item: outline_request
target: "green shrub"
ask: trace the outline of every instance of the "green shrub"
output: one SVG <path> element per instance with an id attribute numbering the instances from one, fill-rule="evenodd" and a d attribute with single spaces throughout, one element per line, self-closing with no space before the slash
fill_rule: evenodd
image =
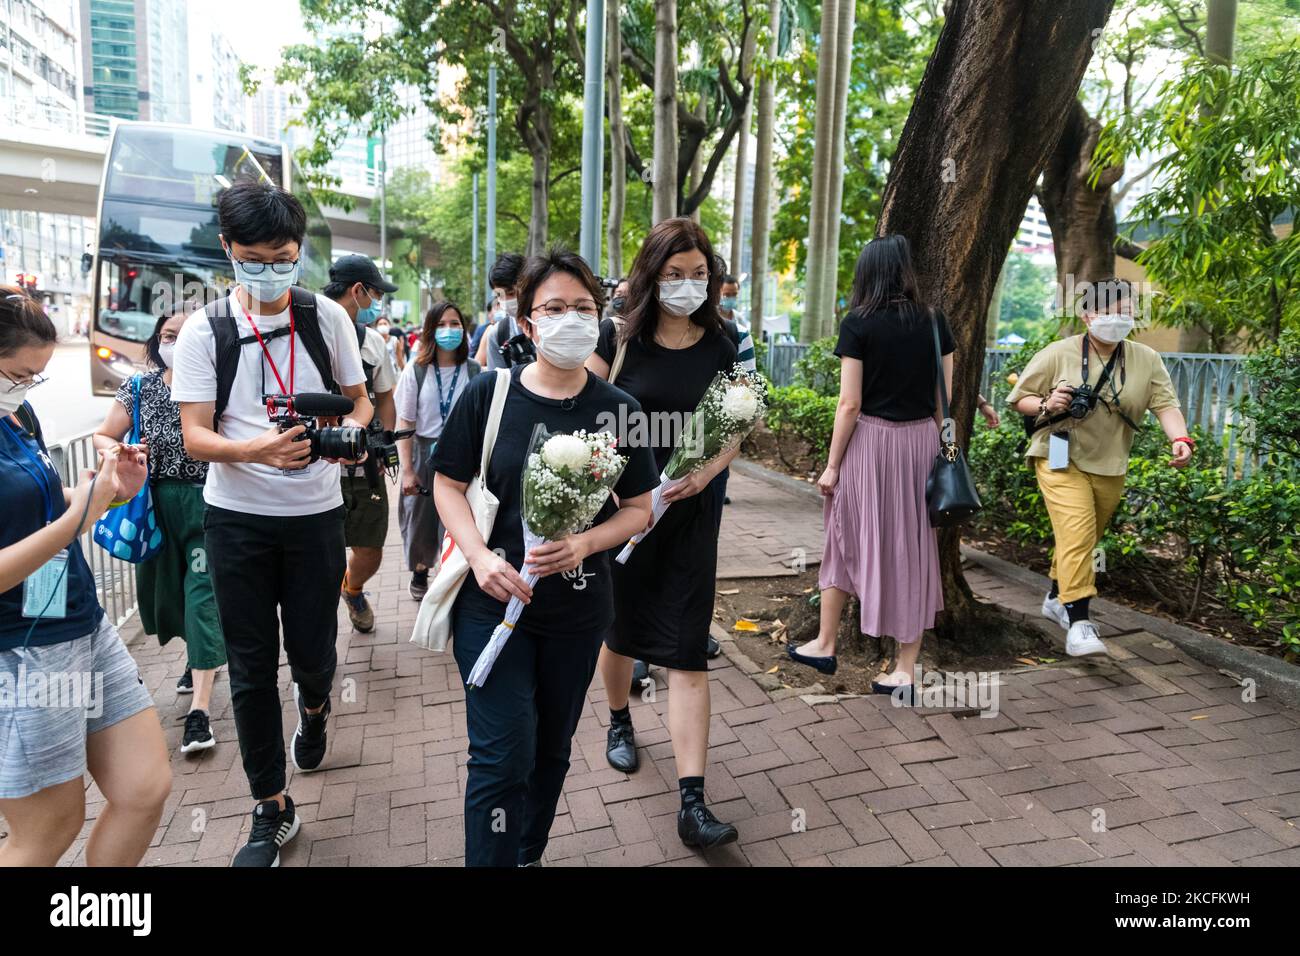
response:
<path id="1" fill-rule="evenodd" d="M 769 389 L 766 424 L 778 437 L 791 436 L 806 443 L 819 463 L 826 460 L 833 431 L 835 411 L 838 401 L 837 397 L 819 394 L 810 388 L 794 385 Z"/>
<path id="2" fill-rule="evenodd" d="M 840 377 L 841 359 L 833 353 L 838 340 L 834 337 L 826 337 L 810 343 L 806 351 L 793 365 L 793 384 L 813 391 L 821 395 L 838 397 L 840 389 Z"/>
<path id="3" fill-rule="evenodd" d="M 1300 330 L 1288 330 L 1276 344 L 1253 354 L 1246 361 L 1246 375 L 1251 384 L 1251 394 L 1243 397 L 1237 409 L 1247 423 L 1245 445 L 1277 463 L 1293 468 L 1300 460 Z"/>

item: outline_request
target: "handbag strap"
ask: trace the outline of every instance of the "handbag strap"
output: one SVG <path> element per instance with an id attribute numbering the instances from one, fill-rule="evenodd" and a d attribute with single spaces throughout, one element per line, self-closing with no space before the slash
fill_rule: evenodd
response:
<path id="1" fill-rule="evenodd" d="M 929 310 L 936 362 L 936 374 L 937 386 L 941 396 L 943 419 L 949 419 L 950 415 L 949 399 L 943 372 L 943 366 L 939 333 L 936 315 L 932 309 Z"/>
<path id="2" fill-rule="evenodd" d="M 484 440 L 480 468 L 480 475 L 483 481 L 487 481 L 487 473 L 498 432 L 504 406 L 508 393 L 511 375 L 510 370 L 506 368 L 496 369 L 496 378 L 488 420 L 484 432 Z"/>
<path id="3" fill-rule="evenodd" d="M 620 372 L 625 360 L 627 348 L 627 343 L 619 333 L 618 338 L 618 342 L 607 380 L 610 384 L 614 384 L 615 380 Z M 621 333 L 621 325 L 622 321 L 619 317 L 611 319 L 615 323 L 616 332 Z"/>
<path id="4" fill-rule="evenodd" d="M 133 421 L 130 444 L 138 444 L 140 436 L 140 409 L 141 377 L 140 372 L 132 375 Z"/>

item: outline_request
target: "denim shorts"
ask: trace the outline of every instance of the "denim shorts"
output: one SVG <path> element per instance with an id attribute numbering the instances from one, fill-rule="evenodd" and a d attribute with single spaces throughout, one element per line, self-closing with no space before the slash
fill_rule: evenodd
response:
<path id="1" fill-rule="evenodd" d="M 18 799 L 84 775 L 87 768 L 87 737 L 153 706 L 152 698 L 118 633 L 105 614 L 94 633 L 72 641 L 44 646 L 0 651 L 0 799 Z"/>

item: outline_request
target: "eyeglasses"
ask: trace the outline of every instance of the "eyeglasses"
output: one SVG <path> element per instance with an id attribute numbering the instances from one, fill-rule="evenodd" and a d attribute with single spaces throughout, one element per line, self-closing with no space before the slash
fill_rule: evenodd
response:
<path id="1" fill-rule="evenodd" d="M 269 263 L 254 261 L 235 260 L 241 267 L 245 273 L 251 276 L 261 276 L 268 266 L 275 275 L 290 275 L 298 264 L 298 260 L 286 262 L 280 261 Z"/>
<path id="2" fill-rule="evenodd" d="M 0 384 L 0 393 L 11 393 L 25 388 L 28 389 L 33 388 L 48 381 L 48 377 L 44 375 L 38 374 L 27 380 L 22 380 L 16 381 L 12 379 L 6 374 L 0 372 L 0 379 L 4 379 Z"/>
<path id="3" fill-rule="evenodd" d="M 681 270 L 675 269 L 671 269 L 663 273 L 659 277 L 659 281 L 670 282 L 681 281 L 688 278 L 698 281 L 706 281 L 709 277 L 709 273 L 707 267 L 701 267 L 688 276 Z"/>
<path id="4" fill-rule="evenodd" d="M 533 313 L 540 312 L 551 317 L 561 317 L 571 310 L 576 311 L 586 317 L 595 319 L 598 311 L 596 303 L 590 299 L 580 299 L 571 304 L 559 299 L 553 299 L 534 307 Z"/>

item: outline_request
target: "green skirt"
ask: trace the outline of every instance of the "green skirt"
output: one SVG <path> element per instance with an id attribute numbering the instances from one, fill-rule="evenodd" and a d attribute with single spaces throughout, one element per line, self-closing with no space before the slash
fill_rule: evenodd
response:
<path id="1" fill-rule="evenodd" d="M 172 637 L 181 636 L 187 643 L 187 664 L 191 669 L 208 670 L 226 663 L 226 652 L 208 567 L 203 527 L 203 486 L 196 484 L 164 479 L 152 484 L 152 500 L 158 522 L 163 534 L 163 547 L 155 557 L 136 566 L 137 597 L 142 624 L 146 633 L 158 635 L 160 644 L 166 644 Z"/>

